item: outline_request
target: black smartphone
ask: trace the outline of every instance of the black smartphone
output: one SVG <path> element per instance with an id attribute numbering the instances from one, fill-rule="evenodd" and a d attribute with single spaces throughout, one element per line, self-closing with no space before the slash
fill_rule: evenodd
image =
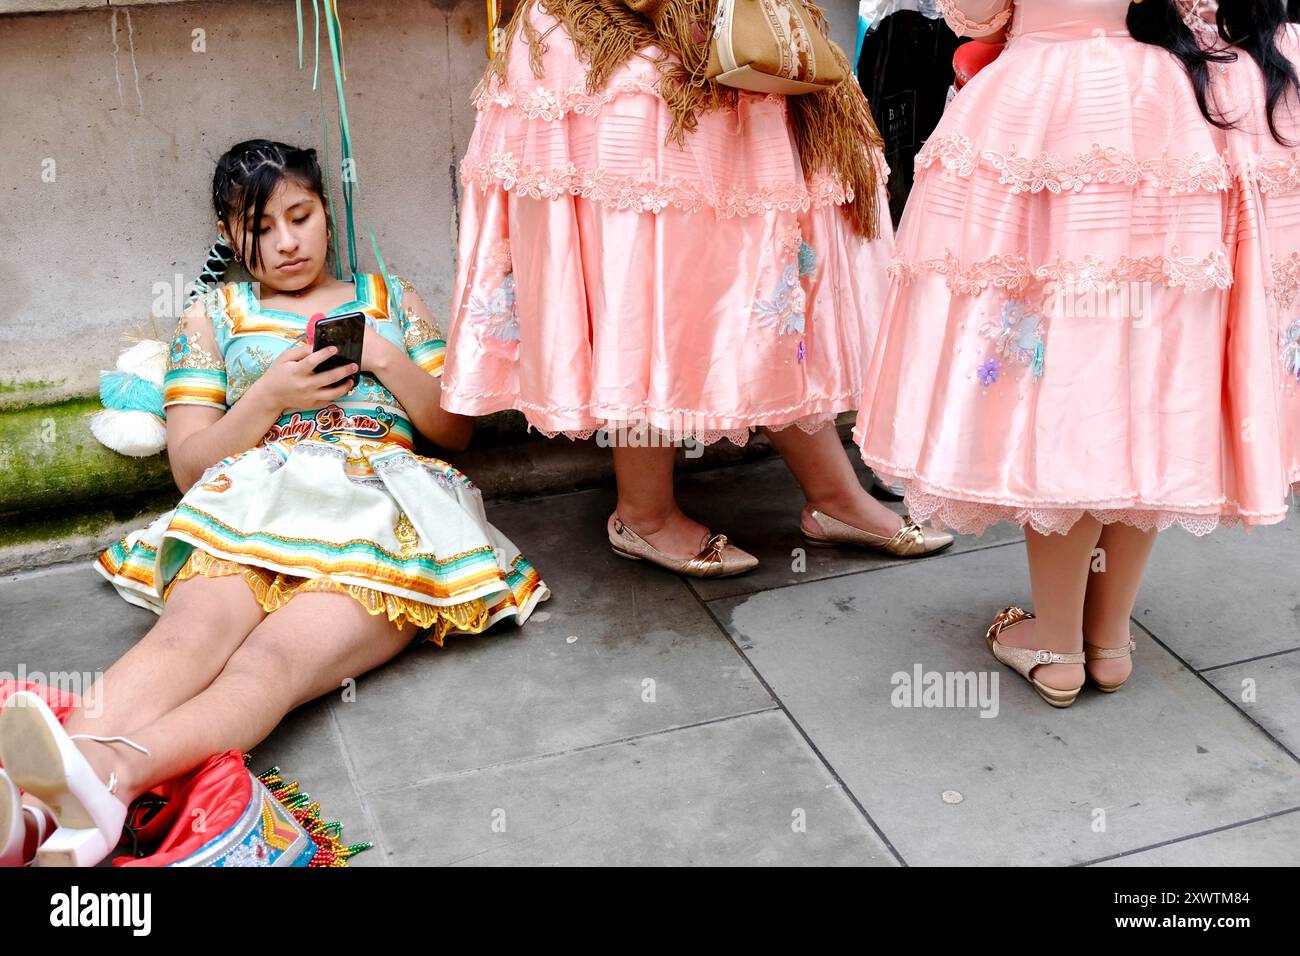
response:
<path id="1" fill-rule="evenodd" d="M 308 326 L 308 340 L 314 352 L 332 345 L 338 347 L 338 352 L 317 365 L 316 372 L 320 372 L 353 364 L 360 366 L 362 357 L 365 325 L 365 315 L 361 312 L 352 312 L 336 316 L 313 315 Z M 355 375 L 350 378 L 354 387 L 358 383 Z"/>

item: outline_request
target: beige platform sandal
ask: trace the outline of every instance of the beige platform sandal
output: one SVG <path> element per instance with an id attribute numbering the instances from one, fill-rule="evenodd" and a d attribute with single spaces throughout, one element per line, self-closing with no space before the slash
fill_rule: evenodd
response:
<path id="1" fill-rule="evenodd" d="M 1033 677 L 1031 672 L 1038 666 L 1050 663 L 1085 664 L 1085 656 L 1083 652 L 1063 654 L 1044 649 L 1034 650 L 1001 644 L 997 639 L 1003 630 L 1033 618 L 1033 614 L 1015 606 L 1009 606 L 998 613 L 986 632 L 986 642 L 993 656 L 1000 662 L 1012 668 L 1026 679 L 1043 699 L 1055 707 L 1062 708 L 1070 706 L 1078 696 L 1080 688 L 1065 691 L 1044 684 Z"/>
<path id="2" fill-rule="evenodd" d="M 1084 647 L 1085 656 L 1087 661 L 1099 659 L 1113 659 L 1131 656 L 1136 649 L 1136 644 L 1131 635 L 1127 647 L 1111 648 L 1105 648 L 1085 642 Z M 1086 676 L 1098 689 L 1106 693 L 1113 693 L 1125 684 L 1128 679 L 1113 683 L 1107 683 L 1097 680 L 1089 671 Z"/>

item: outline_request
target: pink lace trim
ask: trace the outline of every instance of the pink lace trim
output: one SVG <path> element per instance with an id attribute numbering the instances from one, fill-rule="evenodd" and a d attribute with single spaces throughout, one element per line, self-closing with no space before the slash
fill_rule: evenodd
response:
<path id="1" fill-rule="evenodd" d="M 1284 159 L 1254 164 L 1254 176 L 1259 185 L 1261 193 L 1265 195 L 1275 195 L 1300 190 L 1300 150 L 1292 152 Z M 1249 168 L 1244 174 L 1249 176 Z"/>
<path id="2" fill-rule="evenodd" d="M 495 185 L 535 199 L 556 199 L 570 195 L 600 202 L 621 210 L 658 213 L 670 205 L 693 213 L 710 207 L 723 217 L 759 214 L 774 209 L 802 212 L 817 207 L 850 203 L 854 195 L 831 176 L 819 175 L 806 184 L 792 182 L 765 184 L 753 190 L 738 186 L 719 188 L 675 176 L 665 181 L 647 177 L 615 175 L 599 168 L 593 170 L 568 162 L 550 168 L 520 163 L 511 153 L 497 153 L 485 158 L 465 158 L 461 170 L 463 184 L 485 190 Z"/>
<path id="3" fill-rule="evenodd" d="M 1043 151 L 1035 157 L 1018 155 L 1014 146 L 1009 153 L 986 150 L 977 154 L 969 137 L 961 134 L 946 134 L 929 139 L 914 160 L 918 172 L 938 162 L 947 170 L 963 177 L 971 177 L 981 162 L 999 172 L 999 183 L 1010 186 L 1013 194 L 1047 191 L 1052 193 L 1079 192 L 1092 183 L 1135 186 L 1141 181 L 1148 181 L 1173 194 L 1227 190 L 1229 186 L 1228 166 L 1223 156 L 1194 156 L 1186 159 L 1171 157 L 1166 153 L 1157 158 L 1141 159 L 1116 147 L 1103 147 L 1095 143 L 1091 150 L 1069 159 Z"/>
<path id="4" fill-rule="evenodd" d="M 515 110 L 527 118 L 553 121 L 561 119 L 570 113 L 588 116 L 597 116 L 603 107 L 621 95 L 636 94 L 661 96 L 658 81 L 635 76 L 613 81 L 601 90 L 591 93 L 584 87 L 573 87 L 558 89 L 542 87 L 520 90 L 494 85 L 490 87 L 483 85 L 473 94 L 472 103 L 478 111 L 496 108 Z M 784 98 L 776 94 L 762 94 L 741 92 L 740 96 L 750 102 L 768 101 L 784 105 Z"/>
<path id="5" fill-rule="evenodd" d="M 1221 527 L 1233 527 L 1241 522 L 1240 516 L 1228 513 L 1207 515 L 1160 509 L 1141 509 L 1045 508 L 986 504 L 942 497 L 917 490 L 915 482 L 904 480 L 906 506 L 915 521 L 968 534 L 983 534 L 989 526 L 1006 520 L 1041 534 L 1066 533 L 1087 513 L 1103 524 L 1124 523 L 1144 531 L 1163 531 L 1176 524 L 1195 535 L 1203 536 Z"/>
<path id="6" fill-rule="evenodd" d="M 778 425 L 751 425 L 735 429 L 702 429 L 679 431 L 651 428 L 647 430 L 655 435 L 654 442 L 661 445 L 678 441 L 694 441 L 704 445 L 714 444 L 724 439 L 739 447 L 745 446 L 754 431 L 760 427 L 773 431 L 781 431 L 794 425 L 806 433 L 813 434 L 835 423 L 836 416 L 831 416 L 814 416 Z M 535 426 L 530 423 L 528 427 L 549 438 L 563 435 L 573 440 L 590 439 L 599 428 L 576 430 L 549 430 Z M 616 421 L 607 421 L 605 427 L 616 431 L 621 423 Z"/>
<path id="7" fill-rule="evenodd" d="M 1176 5 L 1181 15 L 1183 22 L 1195 33 L 1201 34 L 1206 41 L 1217 40 L 1217 28 L 1214 23 L 1215 15 L 1215 4 L 1209 4 L 1201 0 L 1176 0 Z"/>
<path id="8" fill-rule="evenodd" d="M 862 459 L 888 484 L 903 484 L 906 508 L 917 523 L 930 523 L 966 534 L 982 534 L 993 524 L 1008 521 L 1042 534 L 1066 533 L 1087 513 L 1103 524 L 1124 523 L 1142 530 L 1163 531 L 1176 524 L 1195 535 L 1205 535 L 1219 527 L 1231 527 L 1244 522 L 1251 525 L 1275 524 L 1284 520 L 1287 512 L 1285 505 L 1276 512 L 1258 512 L 1243 510 L 1237 503 L 1221 499 L 1212 501 L 1171 504 L 1138 500 L 1122 504 L 1116 499 L 1035 503 L 1000 500 L 979 500 L 984 494 L 959 489 L 939 488 L 907 474 L 906 470 L 863 454 Z"/>
<path id="9" fill-rule="evenodd" d="M 1300 252 L 1294 252 L 1285 257 L 1275 257 L 1272 263 L 1273 292 L 1281 308 L 1289 308 L 1295 301 L 1300 288 Z"/>
<path id="10" fill-rule="evenodd" d="M 1004 26 L 1012 16 L 1013 6 L 1009 3 L 1007 7 L 986 21 L 978 21 L 968 18 L 959 8 L 955 0 L 938 0 L 938 6 L 948 24 L 958 36 L 989 35 Z"/>
<path id="11" fill-rule="evenodd" d="M 1109 264 L 1101 256 L 1087 256 L 1078 261 L 1062 259 L 1058 254 L 1050 263 L 1034 267 L 1021 255 L 993 256 L 965 265 L 948 249 L 941 258 L 913 261 L 897 255 L 889 264 L 888 275 L 896 282 L 907 284 L 926 272 L 944 275 L 950 290 L 959 295 L 979 295 L 991 287 L 1004 290 L 1010 295 L 1020 295 L 1047 281 L 1064 284 L 1071 292 L 1083 293 L 1110 290 L 1125 282 L 1160 282 L 1170 287 L 1180 287 L 1189 292 L 1229 288 L 1233 279 L 1226 254 L 1219 250 L 1203 258 L 1182 255 L 1175 245 L 1169 255 L 1126 257 Z"/>
<path id="12" fill-rule="evenodd" d="M 566 406 L 543 405 L 521 399 L 512 391 L 466 395 L 444 388 L 445 405 L 448 409 L 485 399 L 500 399 L 490 411 L 508 407 L 523 412 L 529 420 L 529 429 L 537 431 L 549 438 L 561 435 L 574 439 L 586 439 L 602 428 L 616 429 L 620 427 L 643 428 L 665 440 L 695 440 L 707 445 L 725 438 L 737 445 L 745 445 L 752 430 L 761 426 L 777 432 L 794 424 L 811 435 L 832 422 L 843 412 L 856 409 L 862 395 L 858 392 L 819 398 L 778 409 L 765 410 L 730 428 L 690 427 L 686 422 L 724 417 L 707 412 L 682 408 L 665 408 L 647 405 L 627 409 L 626 415 L 618 419 L 592 414 L 590 405 Z M 581 429 L 547 429 L 535 424 L 531 417 L 557 415 L 580 415 L 597 420 L 603 419 L 603 424 Z M 783 423 L 771 424 L 771 420 L 797 413 L 810 405 L 822 405 L 824 410 L 806 413 Z M 681 422 L 683 426 L 668 428 L 651 425 L 648 420 L 652 416 Z M 467 414 L 485 414 L 489 411 L 473 411 Z M 743 416 L 725 416 L 734 419 Z"/>

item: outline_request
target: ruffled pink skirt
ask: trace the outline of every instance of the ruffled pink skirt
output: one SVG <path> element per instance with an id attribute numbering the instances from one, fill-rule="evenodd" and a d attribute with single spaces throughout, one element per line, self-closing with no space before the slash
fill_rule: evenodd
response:
<path id="1" fill-rule="evenodd" d="M 444 408 L 472 416 L 513 408 L 546 435 L 590 436 L 597 428 L 648 427 L 674 438 L 745 443 L 753 426 L 818 428 L 859 404 L 863 377 L 885 295 L 892 242 L 886 213 L 883 238 L 870 243 L 855 234 L 840 208 L 849 198 L 831 178 L 804 179 L 782 97 L 743 93 L 736 110 L 705 113 L 683 148 L 664 144 L 670 121 L 653 64 L 639 57 L 618 70 L 602 92 L 587 95 L 585 70 L 562 26 L 535 7 L 531 17 L 546 38 L 544 79 L 533 77 L 523 36 L 514 42 L 505 85 L 487 85 L 476 98 L 478 121 L 460 172 L 465 189 L 461 205 L 459 257 L 442 388 Z"/>
<path id="2" fill-rule="evenodd" d="M 1252 60 L 1243 54 L 1233 63 L 1211 68 L 1211 93 L 1218 108 L 1236 125 L 1225 133 L 1228 160 L 1235 174 L 1235 191 L 1229 230 L 1234 239 L 1234 285 L 1229 306 L 1234 331 L 1244 342 L 1232 352 L 1237 359 L 1235 395 L 1248 390 L 1259 393 L 1244 405 L 1243 411 L 1277 400 L 1276 414 L 1263 414 L 1254 423 L 1254 437 L 1263 444 L 1256 460 L 1272 474 L 1280 467 L 1292 482 L 1300 482 L 1300 101 L 1292 94 L 1279 103 L 1273 117 L 1279 133 L 1292 146 L 1279 143 L 1269 130 L 1263 76 Z M 1278 47 L 1300 72 L 1300 26 L 1292 26 L 1278 36 Z M 1280 465 L 1262 456 L 1280 444 L 1282 457 Z"/>
<path id="3" fill-rule="evenodd" d="M 1201 116 L 1185 71 L 1166 51 L 1119 36 L 1076 37 L 1031 32 L 1012 39 L 1003 54 L 962 89 L 916 160 L 917 180 L 900 228 L 891 285 L 854 434 L 866 464 L 903 483 L 912 516 L 975 534 L 1004 519 L 1044 533 L 1066 531 L 1085 514 L 1146 529 L 1179 525 L 1202 534 L 1223 523 L 1275 524 L 1285 516 L 1289 474 L 1283 464 L 1276 348 L 1266 349 L 1267 317 L 1234 299 L 1233 266 L 1238 247 L 1233 211 L 1238 189 L 1221 136 Z M 1266 351 L 1274 365 L 1261 370 Z"/>

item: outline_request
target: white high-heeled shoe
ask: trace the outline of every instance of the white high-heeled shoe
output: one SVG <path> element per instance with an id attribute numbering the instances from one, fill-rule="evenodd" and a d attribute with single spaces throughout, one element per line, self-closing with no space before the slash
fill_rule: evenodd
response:
<path id="1" fill-rule="evenodd" d="M 20 790 L 4 770 L 0 767 L 0 868 L 26 866 L 32 862 L 24 853 L 26 838 L 26 827 L 24 816 L 28 815 L 33 819 L 36 832 L 36 846 L 39 847 L 53 828 L 48 822 L 52 815 L 47 809 L 22 803 Z"/>
<path id="2" fill-rule="evenodd" d="M 149 750 L 125 738 L 67 733 L 41 697 L 26 691 L 13 694 L 0 712 L 0 759 L 15 784 L 49 805 L 59 828 L 37 848 L 36 863 L 40 866 L 94 866 L 110 854 L 119 841 L 128 808 L 114 795 L 118 786 L 115 772 L 106 784 L 100 780 L 89 762 L 72 741 L 79 739 L 124 743 L 149 756 Z"/>

